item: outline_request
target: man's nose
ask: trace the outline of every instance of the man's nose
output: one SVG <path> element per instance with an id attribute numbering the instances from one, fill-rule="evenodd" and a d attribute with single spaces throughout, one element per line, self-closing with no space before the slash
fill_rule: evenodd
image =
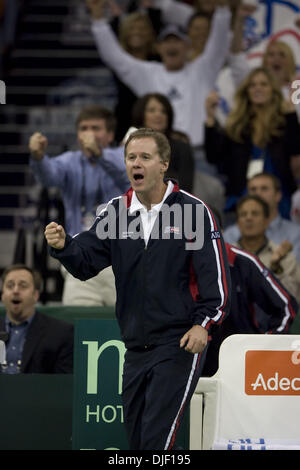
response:
<path id="1" fill-rule="evenodd" d="M 134 168 L 139 167 L 140 167 L 141 163 L 141 161 L 140 157 L 136 157 L 134 161 Z"/>

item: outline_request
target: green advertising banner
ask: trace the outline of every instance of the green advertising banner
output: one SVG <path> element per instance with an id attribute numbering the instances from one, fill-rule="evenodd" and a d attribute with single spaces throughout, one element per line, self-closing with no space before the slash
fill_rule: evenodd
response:
<path id="1" fill-rule="evenodd" d="M 118 324 L 115 320 L 75 320 L 74 390 L 73 411 L 73 425 L 72 446 L 74 450 L 85 449 L 92 449 L 96 450 L 113 449 L 128 450 L 128 445 L 123 424 L 123 410 L 121 397 L 122 385 L 122 377 L 125 349 L 124 343 L 120 339 Z"/>
<path id="2" fill-rule="evenodd" d="M 123 411 L 121 394 L 122 390 L 122 374 L 126 348 L 120 337 L 119 327 L 116 320 L 96 319 L 87 319 L 83 320 L 75 320 L 74 367 L 73 392 L 73 405 L 72 446 L 73 450 L 129 450 L 123 422 Z M 178 444 L 181 449 L 189 450 L 189 416 L 187 416 L 183 423 L 178 436 Z"/>

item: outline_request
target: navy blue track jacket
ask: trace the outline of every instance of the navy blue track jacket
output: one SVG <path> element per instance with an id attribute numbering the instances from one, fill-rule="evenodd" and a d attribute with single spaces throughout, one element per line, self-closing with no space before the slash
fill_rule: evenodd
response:
<path id="1" fill-rule="evenodd" d="M 110 201 L 96 219 L 90 230 L 71 237 L 67 235 L 65 246 L 63 250 L 50 249 L 51 255 L 58 259 L 74 277 L 84 280 L 91 278 L 107 266 L 112 265 L 115 277 L 117 295 L 116 314 L 120 327 L 121 335 L 127 349 L 142 348 L 165 343 L 179 338 L 194 325 L 198 324 L 209 330 L 211 325 L 220 323 L 229 312 L 231 284 L 228 264 L 225 247 L 219 226 L 211 210 L 199 199 L 179 189 L 176 182 L 172 192 L 163 203 L 175 210 L 170 212 L 170 220 L 165 219 L 161 210 L 155 222 L 147 247 L 142 236 L 142 224 L 138 211 L 130 216 L 128 212 L 133 192 L 132 188 L 124 195 Z M 195 233 L 200 237 L 202 230 L 204 235 L 203 247 L 199 249 L 187 249 L 187 243 L 196 243 Z M 203 222 L 197 211 L 201 205 L 203 209 Z M 102 236 L 107 228 L 108 237 Z M 178 219 L 179 212 L 183 215 Z"/>
<path id="2" fill-rule="evenodd" d="M 212 330 L 212 340 L 209 346 L 203 371 L 203 375 L 208 376 L 214 375 L 218 368 L 218 359 L 220 346 L 227 337 L 234 334 L 287 334 L 297 312 L 298 305 L 296 300 L 279 281 L 261 262 L 255 255 L 226 243 L 227 254 L 230 268 L 232 287 L 231 305 L 230 314 L 218 328 Z"/>
<path id="3" fill-rule="evenodd" d="M 287 333 L 292 322 L 295 317 L 298 307 L 297 301 L 287 290 L 273 274 L 270 270 L 263 265 L 257 256 L 231 245 L 226 243 L 227 254 L 230 266 L 230 270 L 232 282 L 232 300 L 230 314 L 230 322 L 234 327 L 235 333 L 255 333 L 282 334 Z M 260 325 L 257 315 L 259 311 L 257 307 L 264 312 L 268 320 L 266 328 Z"/>

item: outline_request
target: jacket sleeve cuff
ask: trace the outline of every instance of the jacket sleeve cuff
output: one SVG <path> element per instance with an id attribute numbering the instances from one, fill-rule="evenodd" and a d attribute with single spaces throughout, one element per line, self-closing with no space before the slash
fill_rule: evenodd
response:
<path id="1" fill-rule="evenodd" d="M 62 255 L 65 255 L 66 251 L 68 248 L 68 247 L 72 241 L 72 237 L 68 234 L 66 234 L 66 236 L 65 245 L 63 249 L 56 249 L 50 246 L 48 248 L 49 254 L 53 257 L 57 259 L 61 258 L 60 257 L 60 253 Z"/>

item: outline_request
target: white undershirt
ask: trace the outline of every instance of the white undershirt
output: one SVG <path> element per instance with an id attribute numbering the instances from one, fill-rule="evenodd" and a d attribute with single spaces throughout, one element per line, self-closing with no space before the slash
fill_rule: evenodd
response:
<path id="1" fill-rule="evenodd" d="M 129 210 L 129 215 L 137 211 L 140 211 L 142 224 L 143 225 L 143 229 L 145 244 L 147 246 L 151 232 L 155 222 L 157 216 L 166 198 L 170 195 L 173 190 L 174 184 L 170 181 L 168 181 L 168 186 L 161 202 L 150 207 L 152 208 L 148 211 L 146 207 L 140 202 L 137 196 L 135 191 L 133 191 L 132 199 L 131 204 Z"/>

